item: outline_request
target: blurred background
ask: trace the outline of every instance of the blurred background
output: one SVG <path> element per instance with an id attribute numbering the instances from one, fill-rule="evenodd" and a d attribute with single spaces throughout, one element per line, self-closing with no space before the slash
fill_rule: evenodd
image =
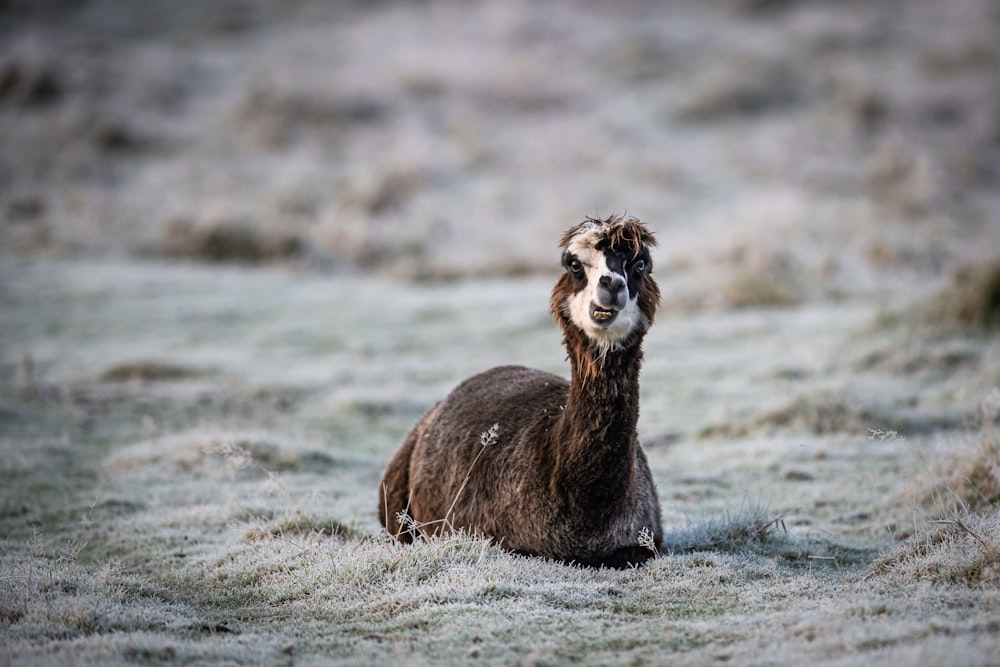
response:
<path id="1" fill-rule="evenodd" d="M 815 299 L 841 299 L 860 294 L 893 297 L 929 288 L 997 255 L 1000 237 L 1000 5 L 990 0 L 823 1 L 819 0 L 641 1 L 335 1 L 4 0 L 0 5 L 0 251 L 9 257 L 103 258 L 293 266 L 309 271 L 377 274 L 409 282 L 553 272 L 559 232 L 585 217 L 627 212 L 651 223 L 661 239 L 658 266 L 668 310 L 792 305 Z"/>
<path id="2" fill-rule="evenodd" d="M 401 655 L 541 661 L 645 659 L 659 645 L 698 662 L 781 660 L 803 664 L 878 656 L 881 663 L 995 664 L 1000 453 L 1000 0 L 956 0 L 0 0 L 0 655 L 0 664 L 180 662 L 285 662 L 317 655 L 373 664 Z M 718 553 L 664 561 L 665 587 L 589 574 L 554 580 L 549 565 L 502 561 L 484 570 L 448 543 L 402 554 L 378 540 L 376 491 L 384 465 L 421 414 L 471 373 L 512 362 L 567 375 L 566 355 L 547 309 L 563 231 L 583 217 L 636 215 L 658 234 L 654 273 L 664 295 L 655 326 L 644 340 L 640 435 L 659 488 L 666 530 Z M 957 521 L 951 498 L 983 513 Z M 524 654 L 490 652 L 513 638 Z M 683 536 L 720 533 L 728 546 Z"/>

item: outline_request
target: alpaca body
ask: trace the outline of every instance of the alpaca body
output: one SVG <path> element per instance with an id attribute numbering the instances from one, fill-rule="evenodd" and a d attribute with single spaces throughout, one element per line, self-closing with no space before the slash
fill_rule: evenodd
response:
<path id="1" fill-rule="evenodd" d="M 398 523 L 397 513 L 405 511 L 427 535 L 453 528 L 493 537 L 506 550 L 580 564 L 622 567 L 649 559 L 655 552 L 638 542 L 640 533 L 647 530 L 658 547 L 662 537 L 658 499 L 648 464 L 637 440 L 639 370 L 642 362 L 641 339 L 652 318 L 659 292 L 651 278 L 622 272 L 620 281 L 603 277 L 611 268 L 645 255 L 639 271 L 647 264 L 651 236 L 641 226 L 625 236 L 635 242 L 627 248 L 610 244 L 602 251 L 600 232 L 609 222 L 589 221 L 564 238 L 566 273 L 553 291 L 552 312 L 562 326 L 573 372 L 571 382 L 550 373 L 514 366 L 496 368 L 467 379 L 419 420 L 391 461 L 383 478 L 380 517 L 388 532 L 407 542 L 413 535 Z M 495 425 L 494 436 L 484 445 L 481 437 Z"/>

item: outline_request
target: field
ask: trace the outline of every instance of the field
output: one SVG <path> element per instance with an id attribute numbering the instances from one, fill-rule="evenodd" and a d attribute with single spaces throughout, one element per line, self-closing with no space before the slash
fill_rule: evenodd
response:
<path id="1" fill-rule="evenodd" d="M 459 2 L 43 2 L 0 2 L 0 661 L 4 664 L 525 664 L 996 665 L 1000 644 L 1000 15 L 989 0 L 891 3 L 749 0 L 714 3 Z M 403 547 L 379 532 L 375 491 L 385 463 L 421 413 L 469 374 L 511 362 L 568 374 L 558 329 L 547 313 L 562 230 L 589 215 L 634 214 L 657 231 L 654 274 L 665 297 L 645 346 L 640 432 L 659 490 L 667 542 L 660 556 L 637 570 L 594 570 L 510 555 L 484 539 L 461 534 Z"/>

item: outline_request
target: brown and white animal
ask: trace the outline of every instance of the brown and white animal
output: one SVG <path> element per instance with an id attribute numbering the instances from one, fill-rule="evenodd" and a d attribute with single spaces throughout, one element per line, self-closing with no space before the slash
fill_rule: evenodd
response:
<path id="1" fill-rule="evenodd" d="M 430 535 L 457 528 L 494 538 L 502 547 L 515 552 L 592 566 L 624 567 L 647 560 L 661 544 L 660 508 L 652 476 L 637 437 L 642 339 L 653 320 L 660 294 L 651 272 L 650 247 L 656 244 L 651 232 L 637 219 L 614 216 L 601 220 L 590 218 L 568 230 L 561 240 L 563 272 L 551 293 L 551 313 L 561 326 L 572 369 L 571 382 L 553 374 L 517 366 L 498 367 L 465 380 L 418 421 L 388 465 L 380 489 L 380 519 L 390 534 L 405 542 L 411 542 L 417 530 Z"/>

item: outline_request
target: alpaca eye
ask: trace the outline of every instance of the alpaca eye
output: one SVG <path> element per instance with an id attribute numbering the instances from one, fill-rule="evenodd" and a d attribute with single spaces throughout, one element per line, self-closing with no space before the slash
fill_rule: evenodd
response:
<path id="1" fill-rule="evenodd" d="M 637 273 L 641 273 L 645 271 L 646 265 L 645 261 L 640 259 L 633 264 L 633 270 Z"/>
<path id="2" fill-rule="evenodd" d="M 579 260 L 573 259 L 569 264 L 569 268 L 573 274 L 578 274 L 582 272 L 582 265 Z"/>

